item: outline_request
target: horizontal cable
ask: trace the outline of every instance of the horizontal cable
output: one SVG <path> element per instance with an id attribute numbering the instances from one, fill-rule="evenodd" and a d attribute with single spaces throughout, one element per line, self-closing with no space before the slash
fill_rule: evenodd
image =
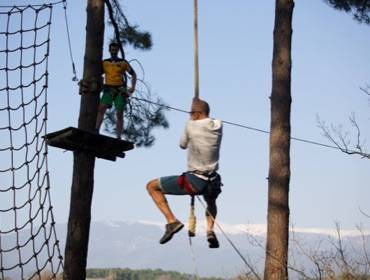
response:
<path id="1" fill-rule="evenodd" d="M 268 134 L 272 133 L 270 131 L 257 128 L 250 126 L 244 125 L 239 123 L 222 120 L 223 123 L 241 128 L 250 130 L 262 133 Z M 340 150 L 342 149 L 336 146 L 325 144 L 318 142 L 301 138 L 293 137 L 289 137 L 293 140 L 299 141 L 308 144 L 321 146 L 324 147 Z M 171 106 L 162 104 L 145 99 L 141 98 L 131 97 L 132 98 L 141 101 L 153 104 L 164 108 L 173 110 L 185 113 L 189 113 L 191 112 L 185 110 L 176 108 Z"/>

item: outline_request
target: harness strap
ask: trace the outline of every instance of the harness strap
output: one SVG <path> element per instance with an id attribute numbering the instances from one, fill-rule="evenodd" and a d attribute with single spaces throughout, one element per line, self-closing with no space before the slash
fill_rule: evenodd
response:
<path id="1" fill-rule="evenodd" d="M 114 86 L 104 85 L 104 87 L 111 90 L 110 93 L 113 99 L 117 99 L 115 98 L 119 95 L 121 95 L 126 99 L 128 99 L 129 95 L 127 94 L 127 90 L 125 86 L 124 85 L 120 86 Z"/>
<path id="2" fill-rule="evenodd" d="M 218 173 L 214 171 L 211 173 L 195 170 L 190 172 L 193 173 L 197 175 L 203 176 L 205 178 L 201 178 L 208 181 L 212 181 L 217 178 Z"/>
<path id="3" fill-rule="evenodd" d="M 179 176 L 178 181 L 178 185 L 184 189 L 189 195 L 193 196 L 198 194 L 196 190 L 190 183 L 188 179 L 185 174 L 183 174 Z"/>

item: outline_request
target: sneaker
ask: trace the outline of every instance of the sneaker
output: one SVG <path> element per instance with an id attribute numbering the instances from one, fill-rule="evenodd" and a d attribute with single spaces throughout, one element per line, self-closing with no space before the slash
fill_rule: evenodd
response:
<path id="1" fill-rule="evenodd" d="M 161 238 L 159 243 L 162 244 L 164 244 L 168 242 L 172 238 L 174 234 L 180 231 L 184 226 L 180 221 L 176 220 L 176 221 L 172 223 L 166 224 L 166 229 L 165 233 L 162 238 Z"/>
<path id="2" fill-rule="evenodd" d="M 219 243 L 215 234 L 213 231 L 208 231 L 207 234 L 207 240 L 209 244 L 209 248 L 219 248 Z"/>

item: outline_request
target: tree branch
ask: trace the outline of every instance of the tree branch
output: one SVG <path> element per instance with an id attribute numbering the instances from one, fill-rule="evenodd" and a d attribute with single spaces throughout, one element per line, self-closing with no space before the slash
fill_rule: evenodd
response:
<path id="1" fill-rule="evenodd" d="M 340 124 L 336 126 L 332 125 L 329 128 L 324 121 L 317 117 L 318 126 L 321 130 L 323 132 L 323 136 L 329 139 L 329 141 L 333 143 L 340 151 L 349 155 L 358 155 L 362 157 L 360 158 L 365 158 L 370 159 L 370 153 L 364 150 L 363 146 L 365 146 L 361 142 L 361 131 L 359 126 L 353 113 L 349 118 L 351 125 L 355 128 L 356 132 L 356 144 L 351 148 L 351 142 L 349 138 L 349 133 L 347 132 L 344 133 Z"/>

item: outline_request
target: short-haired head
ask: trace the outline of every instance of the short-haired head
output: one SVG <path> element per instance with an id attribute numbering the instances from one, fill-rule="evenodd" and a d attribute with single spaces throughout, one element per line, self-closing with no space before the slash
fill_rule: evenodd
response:
<path id="1" fill-rule="evenodd" d="M 195 98 L 193 101 L 191 109 L 192 112 L 200 112 L 204 114 L 204 115 L 208 117 L 210 112 L 210 108 L 208 103 L 205 101 L 198 98 Z"/>
<path id="2" fill-rule="evenodd" d="M 112 47 L 119 48 L 119 44 L 116 42 L 111 42 L 109 45 L 109 49 Z"/>

